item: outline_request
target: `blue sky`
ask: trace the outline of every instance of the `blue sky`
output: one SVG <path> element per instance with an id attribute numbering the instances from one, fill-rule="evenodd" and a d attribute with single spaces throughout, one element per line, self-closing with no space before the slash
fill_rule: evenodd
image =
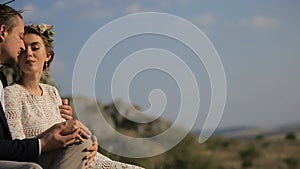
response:
<path id="1" fill-rule="evenodd" d="M 139 12 L 162 12 L 172 14 L 188 20 L 205 32 L 217 50 L 223 63 L 227 80 L 227 101 L 220 127 L 238 126 L 242 125 L 268 127 L 300 120 L 300 66 L 300 2 L 296 0 L 269 0 L 265 1 L 257 0 L 245 1 L 237 0 L 217 1 L 199 0 L 156 0 L 150 1 L 130 0 L 126 1 L 80 0 L 30 0 L 24 1 L 18 0 L 10 5 L 17 9 L 25 9 L 24 16 L 25 23 L 48 23 L 54 25 L 56 33 L 55 44 L 55 56 L 51 71 L 62 95 L 67 96 L 72 95 L 72 78 L 75 62 L 83 45 L 93 33 L 106 24 L 122 16 Z M 149 93 L 152 89 L 159 88 L 164 91 L 168 100 L 168 104 L 164 116 L 169 119 L 175 119 L 178 106 L 179 98 L 178 89 L 171 78 L 161 72 L 149 71 L 135 78 L 130 89 L 132 102 L 140 105 L 145 109 L 150 106 L 147 101 Z M 154 43 L 155 36 L 138 39 L 134 39 L 127 44 L 127 48 L 120 45 L 114 54 L 119 56 L 108 58 L 99 71 L 106 72 L 96 77 L 96 86 L 101 86 L 95 90 L 97 98 L 105 103 L 111 102 L 109 83 L 102 81 L 110 81 L 113 70 L 118 63 L 124 58 L 121 54 L 134 50 L 136 46 L 145 47 L 142 42 Z M 199 115 L 194 128 L 200 128 L 209 106 L 210 97 L 209 80 L 205 69 L 188 56 L 185 60 L 197 77 L 201 98 L 201 111 L 205 115 Z M 180 46 L 168 40 L 169 46 L 163 43 L 155 44 L 163 48 L 172 49 L 183 55 L 189 53 L 181 53 Z"/>

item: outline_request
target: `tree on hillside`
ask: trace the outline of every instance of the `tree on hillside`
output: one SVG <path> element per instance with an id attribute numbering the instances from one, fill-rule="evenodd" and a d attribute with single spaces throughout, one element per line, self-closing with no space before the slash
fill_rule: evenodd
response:
<path id="1" fill-rule="evenodd" d="M 290 132 L 286 134 L 285 139 L 288 140 L 296 140 L 296 136 L 294 132 Z"/>
<path id="2" fill-rule="evenodd" d="M 252 166 L 253 166 L 253 161 L 261 156 L 261 152 L 257 147 L 253 146 L 247 146 L 249 147 L 242 148 L 239 152 L 239 156 L 242 160 L 242 168 L 248 168 Z"/>

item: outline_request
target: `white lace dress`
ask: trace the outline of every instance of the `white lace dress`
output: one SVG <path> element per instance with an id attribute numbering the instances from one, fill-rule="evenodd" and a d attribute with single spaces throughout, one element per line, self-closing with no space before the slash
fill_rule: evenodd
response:
<path id="1" fill-rule="evenodd" d="M 58 106 L 62 104 L 62 101 L 58 92 L 56 88 L 52 86 L 45 84 L 39 84 L 43 92 L 42 96 L 38 96 L 31 94 L 24 88 L 21 85 L 15 84 L 5 88 L 4 92 L 5 100 L 5 115 L 7 119 L 8 125 L 13 139 L 22 139 L 36 136 L 46 130 L 54 124 L 65 120 L 61 118 Z M 99 153 L 97 153 L 90 167 L 96 169 L 141 169 L 141 167 L 136 166 L 111 160 L 107 157 Z"/>

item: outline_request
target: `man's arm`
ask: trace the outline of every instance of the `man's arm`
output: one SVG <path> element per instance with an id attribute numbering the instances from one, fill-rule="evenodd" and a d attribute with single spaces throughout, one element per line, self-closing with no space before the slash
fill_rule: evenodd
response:
<path id="1" fill-rule="evenodd" d="M 12 140 L 7 139 L 3 139 L 4 131 L 1 125 L 0 128 L 0 160 L 23 161 L 28 162 L 33 161 L 31 162 L 36 162 L 39 157 L 39 138 L 41 145 L 41 151 L 44 152 L 51 151 L 57 149 L 62 148 L 74 143 L 77 139 L 84 140 L 80 135 L 81 129 L 79 128 L 74 128 L 75 126 L 71 126 L 65 122 L 59 123 L 54 125 L 50 128 L 44 132 L 36 138 L 19 140 L 18 139 Z M 70 134 L 61 135 L 65 131 L 67 127 L 73 127 L 73 132 Z"/>
<path id="2" fill-rule="evenodd" d="M 65 122 L 59 123 L 54 125 L 50 128 L 44 132 L 37 136 L 37 138 L 39 138 L 41 142 L 41 152 L 45 152 L 65 147 L 74 143 L 75 141 L 79 140 L 82 142 L 84 142 L 88 135 L 81 127 L 80 129 L 79 121 L 77 120 L 68 120 Z"/>
<path id="3" fill-rule="evenodd" d="M 12 140 L 4 140 L 0 139 L 0 160 L 18 161 L 31 162 L 35 162 L 38 160 L 39 154 L 39 146 L 38 139 L 34 139 Z"/>
<path id="4" fill-rule="evenodd" d="M 12 140 L 11 137 L 6 120 L 2 107 L 1 102 L 0 105 L 0 160 L 22 161 L 27 162 L 31 161 L 32 162 L 36 162 L 39 156 L 39 143 L 38 139 L 25 139 L 21 140 L 15 139 L 17 140 Z"/>

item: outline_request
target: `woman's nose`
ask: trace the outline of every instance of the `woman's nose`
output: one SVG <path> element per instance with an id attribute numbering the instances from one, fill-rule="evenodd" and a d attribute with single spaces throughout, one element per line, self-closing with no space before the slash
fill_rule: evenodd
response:
<path id="1" fill-rule="evenodd" d="M 27 57 L 32 57 L 33 55 L 33 53 L 30 47 L 29 48 L 28 47 L 26 51 Z"/>

